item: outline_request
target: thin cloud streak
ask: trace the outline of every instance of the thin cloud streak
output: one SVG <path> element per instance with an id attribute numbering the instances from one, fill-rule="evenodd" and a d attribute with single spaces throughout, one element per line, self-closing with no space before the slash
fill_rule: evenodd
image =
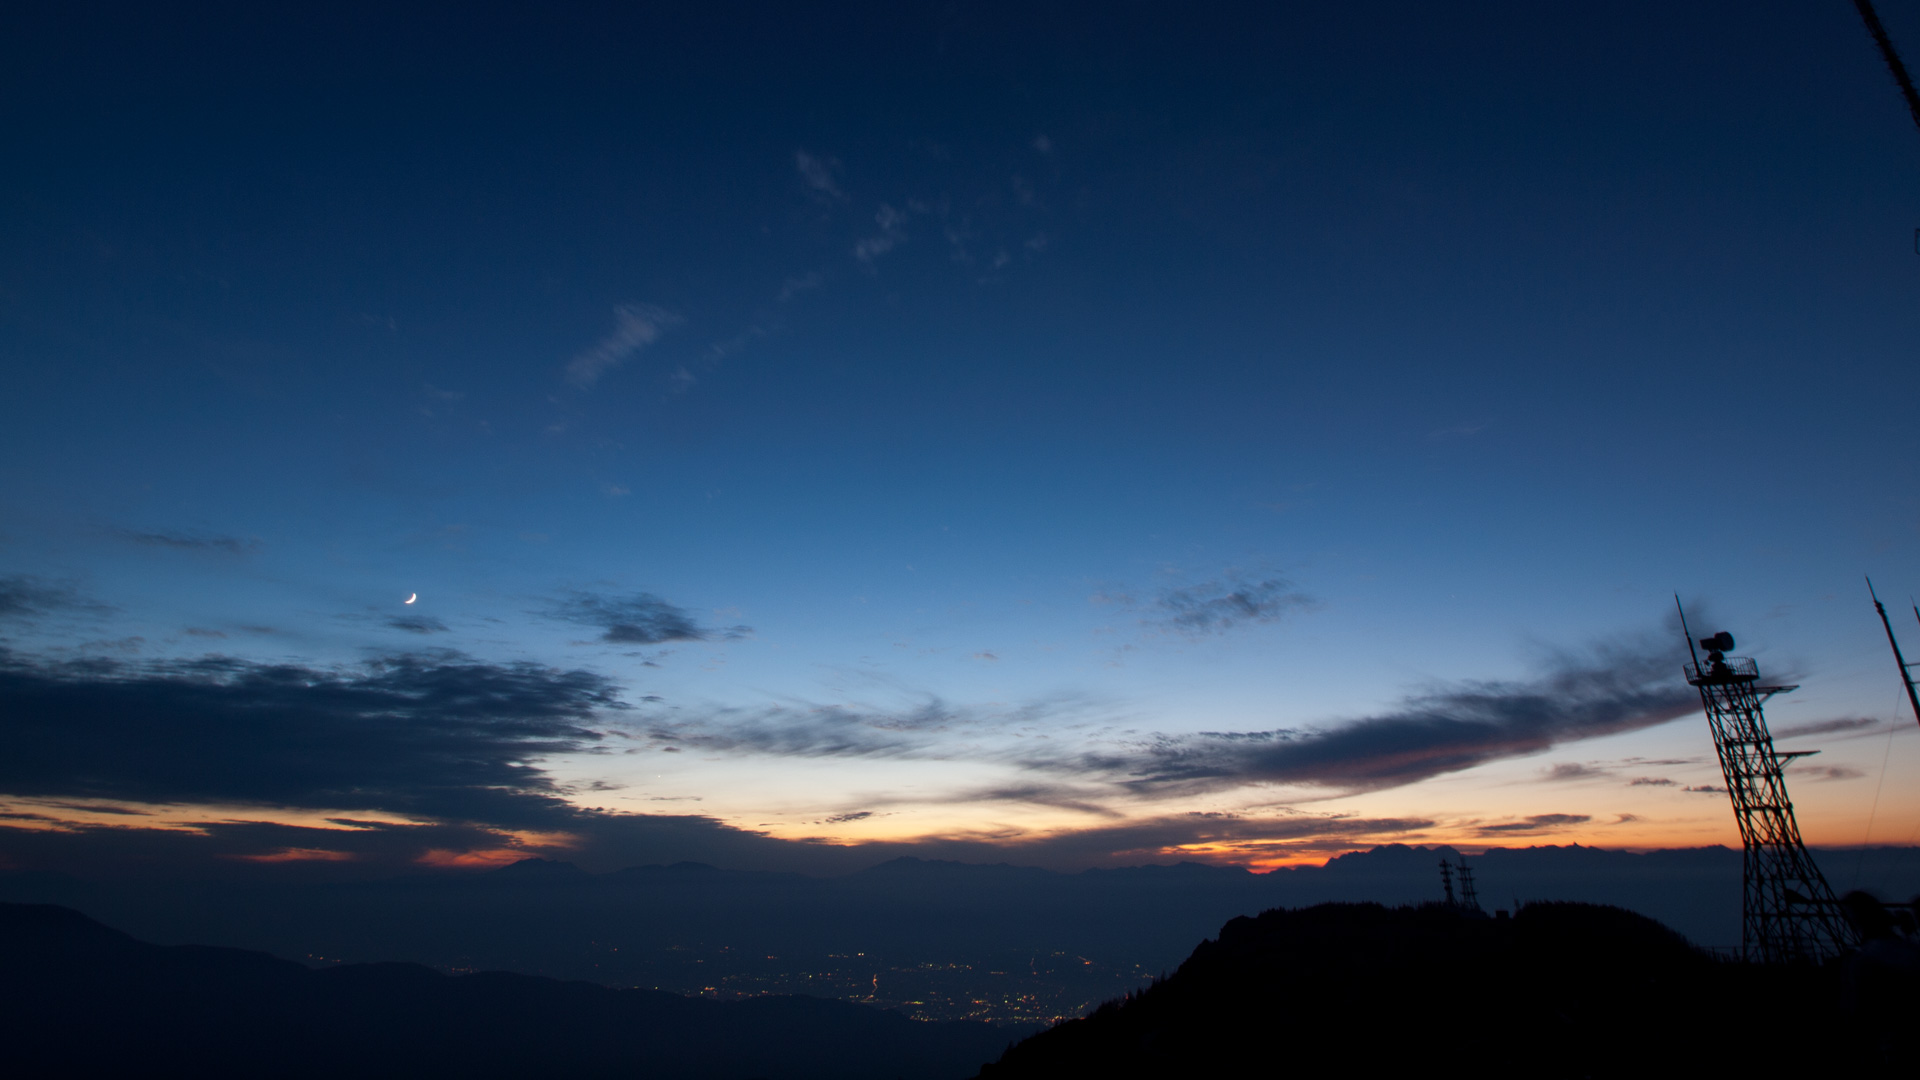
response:
<path id="1" fill-rule="evenodd" d="M 847 198 L 836 183 L 834 174 L 839 170 L 840 164 L 836 159 L 819 157 L 804 150 L 795 150 L 795 166 L 804 184 L 818 197 L 835 200 Z"/>
<path id="2" fill-rule="evenodd" d="M 1255 581 L 1232 579 L 1170 590 L 1162 594 L 1156 602 L 1153 620 L 1170 629 L 1197 635 L 1221 633 L 1241 626 L 1270 624 L 1293 612 L 1313 605 L 1313 598 L 1294 589 L 1292 583 L 1280 577 Z"/>
<path id="3" fill-rule="evenodd" d="M 1355 847 L 1417 839 L 1437 823 L 1421 817 L 1370 818 L 1339 815 L 1291 814 L 1279 817 L 1196 812 L 1163 816 L 1105 826 L 1040 833 L 964 833 L 915 839 L 913 849 L 931 856 L 999 861 L 1011 857 L 1044 865 L 1093 866 L 1164 860 L 1172 852 L 1186 857 L 1235 858 L 1341 852 Z"/>
<path id="4" fill-rule="evenodd" d="M 1354 792 L 1388 789 L 1573 742 L 1653 726 L 1698 711 L 1698 698 L 1680 679 L 1667 649 L 1649 641 L 1632 647 L 1602 646 L 1581 657 L 1556 653 L 1536 679 L 1520 682 L 1464 683 L 1409 697 L 1397 709 L 1320 728 L 1152 735 L 1102 747 L 1098 733 L 1079 736 L 1061 719 L 1076 711 L 1084 721 L 1087 702 L 1066 699 L 1033 702 L 1013 711 L 950 705 L 936 695 L 899 710 L 840 705 L 782 705 L 757 710 L 713 709 L 694 715 L 674 711 L 656 716 L 646 733 L 658 745 L 731 753 L 818 758 L 890 757 L 998 762 L 1032 774 L 1071 777 L 1080 788 L 1066 798 L 1087 810 L 1102 805 L 1083 785 L 1103 785 L 1112 798 L 1155 801 L 1254 785 L 1290 785 Z M 1609 775 L 1603 770 L 1577 765 L 1548 772 L 1549 780 L 1590 779 Z M 1006 732 L 1026 724 L 1046 738 L 1008 738 Z M 1078 751 L 1062 745 L 1077 738 L 1096 745 Z"/>
<path id="5" fill-rule="evenodd" d="M 1557 763 L 1550 768 L 1544 778 L 1550 782 L 1560 782 L 1607 778 L 1611 776 L 1610 771 L 1580 763 Z"/>
<path id="6" fill-rule="evenodd" d="M 615 308 L 615 329 L 593 346 L 577 355 L 566 365 L 565 380 L 576 389 L 590 388 L 608 371 L 618 366 L 631 356 L 655 342 L 665 330 L 681 321 L 678 316 L 652 304 L 626 304 Z"/>
<path id="7" fill-rule="evenodd" d="M 937 695 L 925 695 L 919 701 L 890 708 L 855 704 L 782 703 L 758 708 L 710 708 L 690 716 L 675 710 L 641 726 L 645 738 L 660 746 L 721 752 L 816 758 L 898 757 L 925 760 L 993 760 L 992 737 L 1013 730 L 1054 724 L 1064 717 L 1085 711 L 1089 703 L 1076 697 L 1043 698 L 1014 708 L 952 705 Z"/>
<path id="8" fill-rule="evenodd" d="M 1881 723 L 1878 719 L 1866 717 L 1844 717 L 1784 725 L 1771 733 L 1776 740 L 1782 740 L 1826 734 L 1851 734 L 1875 727 Z"/>
<path id="9" fill-rule="evenodd" d="M 176 550 L 219 553 L 239 557 L 257 553 L 262 547 L 260 540 L 223 536 L 204 536 L 171 532 L 124 529 L 113 529 L 112 534 L 119 539 L 142 546 L 168 548 Z"/>
<path id="10" fill-rule="evenodd" d="M 1649 641 L 1634 647 L 1601 647 L 1584 659 L 1561 654 L 1551 659 L 1544 674 L 1528 682 L 1467 683 L 1408 698 L 1395 710 L 1314 730 L 1283 729 L 1160 736 L 1114 753 L 1084 753 L 1076 758 L 1033 761 L 1034 768 L 1108 775 L 1128 791 L 1160 797 L 1255 784 L 1307 785 L 1354 792 L 1397 787 L 1501 759 L 1537 753 L 1557 745 L 1657 725 L 1698 710 L 1698 697 L 1679 680 L 1668 652 Z"/>
<path id="11" fill-rule="evenodd" d="M 599 640 L 614 644 L 641 645 L 718 640 L 735 640 L 751 634 L 753 628 L 741 625 L 719 628 L 704 626 L 689 612 L 651 593 L 639 592 L 620 596 L 575 592 L 550 607 L 544 614 L 566 621 L 599 628 L 602 632 Z"/>
<path id="12" fill-rule="evenodd" d="M 1483 837 L 1497 837 L 1548 833 L 1588 823 L 1592 820 L 1591 815 L 1579 814 L 1549 813 L 1533 815 L 1519 821 L 1477 826 L 1476 833 Z"/>
<path id="13" fill-rule="evenodd" d="M 27 574 L 0 575 L 0 617 L 30 618 L 66 610 L 109 611 L 108 607 L 88 599 L 74 586 Z"/>

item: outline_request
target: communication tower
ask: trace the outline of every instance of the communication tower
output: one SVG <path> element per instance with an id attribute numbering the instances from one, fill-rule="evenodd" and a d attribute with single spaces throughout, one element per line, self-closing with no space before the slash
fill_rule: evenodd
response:
<path id="1" fill-rule="evenodd" d="M 1456 903 L 1451 864 L 1443 857 L 1439 863 L 1439 871 L 1445 897 L 1445 903 L 1450 906 Z"/>
<path id="2" fill-rule="evenodd" d="M 1687 681 L 1698 689 L 1710 725 L 1743 844 L 1743 950 L 1747 959 L 1767 963 L 1821 962 L 1857 943 L 1834 894 L 1803 844 L 1782 774 L 1782 763 L 1793 756 L 1776 752 L 1764 718 L 1763 703 L 1772 696 L 1798 687 L 1761 685 L 1755 660 L 1725 655 L 1735 647 L 1733 636 L 1723 631 L 1698 642 L 1708 653 L 1703 665 L 1689 631 L 1688 642 L 1693 662 L 1684 668 Z"/>

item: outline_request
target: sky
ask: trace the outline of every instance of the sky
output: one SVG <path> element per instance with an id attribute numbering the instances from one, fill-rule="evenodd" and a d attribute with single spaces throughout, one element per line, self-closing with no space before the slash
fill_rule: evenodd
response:
<path id="1" fill-rule="evenodd" d="M 1920 738 L 1862 579 L 1869 573 L 1919 655 L 1920 496 L 1911 479 L 1920 323 L 1920 136 L 1851 5 L 1833 4 L 709 4 L 498 10 L 426 5 L 11 5 L 0 26 L 0 741 L 0 859 L 21 868 L 486 866 L 538 854 L 601 869 L 672 859 L 833 872 L 903 853 L 1072 868 L 1195 859 L 1272 867 L 1387 842 L 1649 848 L 1738 842 L 1672 610 L 1678 592 L 1697 631 L 1730 630 L 1770 677 L 1801 685 L 1768 709 L 1782 747 L 1821 750 L 1788 771 L 1805 835 L 1822 845 L 1920 841 Z M 1920 4 L 1882 4 L 1894 41 L 1920 57 Z"/>

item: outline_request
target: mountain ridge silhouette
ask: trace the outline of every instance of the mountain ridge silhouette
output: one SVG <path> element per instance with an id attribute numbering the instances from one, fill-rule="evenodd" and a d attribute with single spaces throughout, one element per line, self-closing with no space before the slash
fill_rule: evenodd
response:
<path id="1" fill-rule="evenodd" d="M 0 904 L 0 1007 L 11 1023 L 6 1057 L 19 1076 L 191 1075 L 201 1077 L 632 1075 L 720 1080 L 847 1077 L 965 1077 L 1009 1043 L 1009 1031 L 971 1023 L 924 1023 L 854 1003 L 794 996 L 772 996 L 727 1002 L 503 972 L 451 976 L 409 963 L 354 964 L 316 970 L 260 952 L 219 947 L 151 945 L 59 905 Z"/>
<path id="2" fill-rule="evenodd" d="M 924 1019 L 979 1019 L 1023 1023 L 1079 1014 L 1176 966 L 1234 915 L 1333 901 L 1415 903 L 1441 896 L 1436 862 L 1460 857 L 1452 847 L 1388 845 L 1271 873 L 1193 863 L 1065 871 L 929 860 L 882 863 L 883 869 L 831 877 L 686 863 L 633 865 L 609 872 L 544 864 L 376 875 L 357 867 L 252 866 L 216 868 L 208 876 L 106 864 L 82 878 L 40 870 L 0 870 L 0 901 L 62 903 L 152 942 L 228 944 L 297 959 L 414 961 L 445 972 L 490 969 L 713 996 L 776 993 L 878 1001 Z M 1487 850 L 1469 857 L 1487 907 L 1512 907 L 1516 898 L 1614 904 L 1658 919 L 1700 945 L 1729 946 L 1740 941 L 1741 852 L 1724 847 L 1642 852 L 1544 846 Z M 1838 891 L 1867 886 L 1891 901 L 1920 893 L 1920 847 L 1818 852 Z"/>

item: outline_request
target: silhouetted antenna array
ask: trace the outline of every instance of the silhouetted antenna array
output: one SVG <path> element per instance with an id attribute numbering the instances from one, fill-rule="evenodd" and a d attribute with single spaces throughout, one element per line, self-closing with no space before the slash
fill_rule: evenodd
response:
<path id="1" fill-rule="evenodd" d="M 1905 661 L 1884 607 L 1878 599 L 1869 578 L 1867 582 L 1876 611 L 1882 622 L 1910 703 L 1914 711 L 1916 720 L 1920 722 L 1920 692 L 1916 692 L 1912 671 L 1915 666 L 1920 666 L 1920 662 L 1910 663 Z M 1916 605 L 1914 609 L 1917 621 L 1920 620 L 1920 605 Z"/>
<path id="2" fill-rule="evenodd" d="M 1680 616 L 1693 661 L 1684 668 L 1687 681 L 1698 689 L 1711 729 L 1743 844 L 1743 950 L 1747 959 L 1767 963 L 1823 962 L 1858 943 L 1833 893 L 1803 844 L 1782 774 L 1784 754 L 1776 752 L 1764 718 L 1763 703 L 1772 696 L 1798 687 L 1760 685 L 1757 665 L 1752 659 L 1726 656 L 1735 646 L 1733 636 L 1723 631 L 1698 642 L 1708 653 L 1703 666 L 1681 609 Z"/>

